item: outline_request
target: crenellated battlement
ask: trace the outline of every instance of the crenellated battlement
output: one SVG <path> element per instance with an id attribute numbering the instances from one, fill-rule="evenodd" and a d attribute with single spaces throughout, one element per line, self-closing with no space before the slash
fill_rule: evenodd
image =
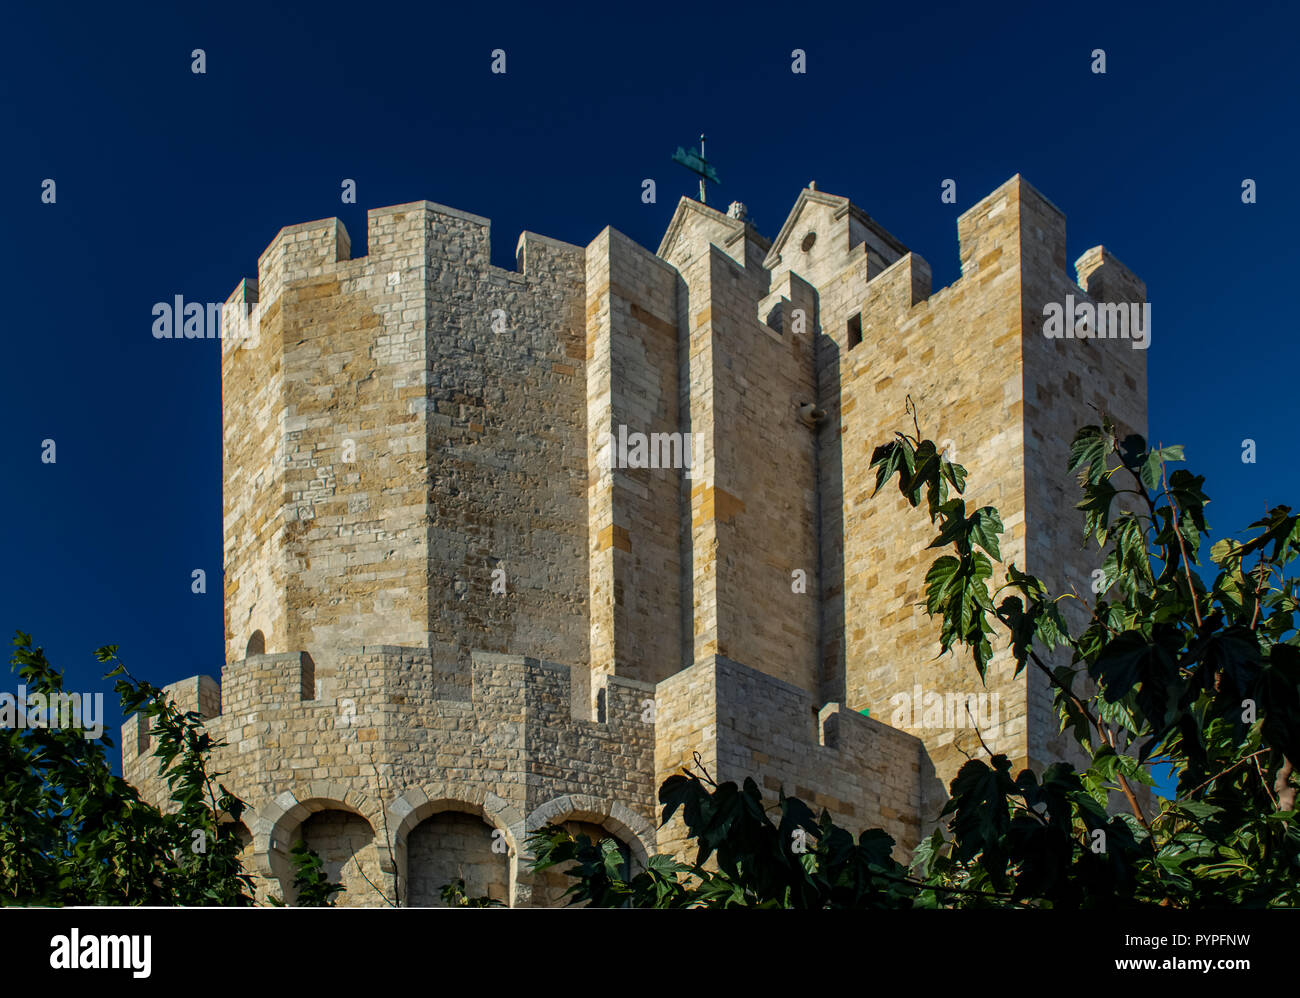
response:
<path id="1" fill-rule="evenodd" d="M 436 727 L 436 718 L 449 711 L 472 719 L 519 715 L 529 726 L 555 733 L 565 728 L 597 740 L 622 739 L 630 726 L 654 725 L 654 685 L 620 676 L 606 676 L 597 696 L 602 706 L 597 718 L 588 718 L 581 684 L 576 697 L 574 671 L 569 666 L 524 656 L 474 652 L 467 676 L 438 668 L 427 649 L 390 646 L 371 646 L 339 649 L 346 663 L 346 681 L 339 682 L 332 697 L 317 697 L 313 661 L 308 653 L 260 654 L 224 666 L 221 683 L 206 674 L 171 684 L 163 689 L 179 710 L 197 712 L 216 737 L 240 739 L 256 733 L 247 729 L 255 718 L 274 715 L 280 719 L 336 716 L 347 726 L 367 726 L 394 710 L 403 715 L 407 725 Z M 124 745 L 130 746 L 125 758 L 133 762 L 150 748 L 148 729 L 137 714 L 123 726 Z"/>
<path id="2" fill-rule="evenodd" d="M 657 769 L 663 775 L 688 764 L 701 742 L 709 745 L 704 764 L 719 782 L 754 776 L 766 793 L 783 789 L 816 809 L 827 807 L 852 831 L 881 826 L 893 836 L 904 854 L 922 836 L 922 814 L 933 820 L 928 804 L 940 799 L 942 788 L 936 782 L 921 739 L 833 703 L 821 704 L 804 689 L 718 655 L 680 672 L 659 685 Z M 661 841 L 675 848 L 683 843 L 684 827 L 678 822 L 661 831 Z M 714 738 L 702 737 L 710 727 L 717 733 Z"/>
<path id="3" fill-rule="evenodd" d="M 226 301 L 260 303 L 269 310 L 285 287 L 296 282 L 315 282 L 325 277 L 358 278 L 382 277 L 387 283 L 395 271 L 399 276 L 423 270 L 434 271 L 433 280 L 445 266 L 477 269 L 485 279 L 501 284 L 528 284 L 527 278 L 544 281 L 570 266 L 583 248 L 531 232 L 522 232 L 517 243 L 517 271 L 504 270 L 491 264 L 491 221 L 486 218 L 426 200 L 374 209 L 367 211 L 368 255 L 351 257 L 351 239 L 343 222 L 336 217 L 282 227 L 257 260 L 257 278 L 245 278 Z"/>

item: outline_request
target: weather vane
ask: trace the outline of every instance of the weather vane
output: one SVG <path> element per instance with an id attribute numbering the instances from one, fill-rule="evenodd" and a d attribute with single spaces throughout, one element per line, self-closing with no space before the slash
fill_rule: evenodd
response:
<path id="1" fill-rule="evenodd" d="M 706 180 L 720 185 L 720 181 L 714 168 L 705 158 L 704 152 L 705 146 L 705 135 L 701 134 L 700 139 L 700 148 L 698 153 L 693 150 L 688 151 L 679 146 L 676 152 L 672 157 L 672 161 L 684 166 L 699 177 L 700 193 L 699 198 L 702 203 L 706 203 Z"/>

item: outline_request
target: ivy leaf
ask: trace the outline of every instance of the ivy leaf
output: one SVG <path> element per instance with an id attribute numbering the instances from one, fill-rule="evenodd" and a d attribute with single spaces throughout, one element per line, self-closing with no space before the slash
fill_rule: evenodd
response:
<path id="1" fill-rule="evenodd" d="M 1181 444 L 1150 451 L 1143 462 L 1139 476 L 1143 484 L 1149 489 L 1156 490 L 1161 489 L 1162 477 L 1162 467 L 1164 463 L 1172 461 L 1182 461 L 1184 457 Z"/>
<path id="2" fill-rule="evenodd" d="M 959 857 L 965 862 L 979 855 L 981 864 L 999 887 L 1004 882 L 1007 860 L 1003 839 L 1010 827 L 1007 795 L 1012 786 L 1009 776 L 1010 762 L 1005 755 L 993 756 L 993 768 L 978 760 L 970 760 L 962 766 L 950 787 L 951 798 L 942 813 L 955 815 L 951 824 Z"/>
<path id="3" fill-rule="evenodd" d="M 927 610 L 932 615 L 937 614 L 942 606 L 945 598 L 958 580 L 958 575 L 962 562 L 954 556 L 944 556 L 935 561 L 926 575 L 927 597 Z"/>
<path id="4" fill-rule="evenodd" d="M 1099 545 L 1105 545 L 1113 500 L 1117 492 L 1108 479 L 1103 479 L 1084 488 L 1084 500 L 1075 507 L 1084 512 L 1084 528 L 1083 532 L 1085 539 L 1095 531 Z"/>
<path id="5" fill-rule="evenodd" d="M 1090 425 L 1082 428 L 1077 432 L 1070 446 L 1070 461 L 1068 470 L 1072 473 L 1080 469 L 1085 469 L 1084 473 L 1088 482 L 1093 485 L 1107 473 L 1106 458 L 1110 452 L 1110 441 L 1099 426 Z"/>
<path id="6" fill-rule="evenodd" d="M 904 450 L 908 445 L 903 441 L 895 441 L 876 448 L 873 452 L 870 466 L 876 468 L 877 473 L 875 489 L 872 494 L 873 498 L 883 487 L 900 469 L 903 465 L 904 457 Z"/>

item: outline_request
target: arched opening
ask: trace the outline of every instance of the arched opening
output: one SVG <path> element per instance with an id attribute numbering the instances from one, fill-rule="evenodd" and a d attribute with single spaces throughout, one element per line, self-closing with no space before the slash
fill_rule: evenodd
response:
<path id="1" fill-rule="evenodd" d="M 407 889 L 403 904 L 413 907 L 442 907 L 441 891 L 444 886 L 459 879 L 464 881 L 464 892 L 469 898 L 488 897 L 509 904 L 510 863 L 507 845 L 503 834 L 478 816 L 460 811 L 448 810 L 436 813 L 422 821 L 412 830 L 406 840 Z"/>
<path id="2" fill-rule="evenodd" d="M 567 906 L 569 900 L 562 896 L 576 882 L 564 872 L 575 864 L 562 864 L 545 870 L 538 876 L 533 888 L 532 902 L 535 906 L 550 907 Z M 640 868 L 640 864 L 636 861 L 628 844 L 607 829 L 590 821 L 576 820 L 567 820 L 556 823 L 576 837 L 585 835 L 592 843 L 598 845 L 605 839 L 613 840 L 623 858 L 623 879 L 630 879 Z"/>
<path id="3" fill-rule="evenodd" d="M 245 657 L 265 654 L 265 638 L 263 633 L 260 629 L 254 631 L 248 641 L 246 648 Z"/>
<path id="4" fill-rule="evenodd" d="M 315 675 L 316 669 L 314 659 L 309 653 L 304 651 L 300 655 L 301 673 L 301 698 L 304 702 L 317 699 L 317 691 Z"/>
<path id="5" fill-rule="evenodd" d="M 327 809 L 316 812 L 303 821 L 293 839 L 301 838 L 321 859 L 324 870 L 330 881 L 344 885 L 345 891 L 335 896 L 334 905 L 338 907 L 371 907 L 384 904 L 383 890 L 386 880 L 380 869 L 378 847 L 372 827 L 364 817 L 353 812 L 335 809 Z M 289 888 L 292 882 L 291 873 L 284 887 Z"/>

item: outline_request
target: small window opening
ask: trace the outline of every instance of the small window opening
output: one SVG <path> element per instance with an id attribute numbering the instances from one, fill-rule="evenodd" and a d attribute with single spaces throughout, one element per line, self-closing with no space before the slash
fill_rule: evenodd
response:
<path id="1" fill-rule="evenodd" d="M 862 342 L 862 325 L 861 314 L 857 313 L 848 319 L 847 330 L 847 341 L 848 349 L 851 350 Z"/>

